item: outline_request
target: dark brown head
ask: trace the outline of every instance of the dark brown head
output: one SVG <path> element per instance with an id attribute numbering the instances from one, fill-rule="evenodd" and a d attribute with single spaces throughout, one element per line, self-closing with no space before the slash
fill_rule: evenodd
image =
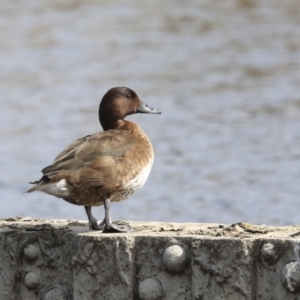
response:
<path id="1" fill-rule="evenodd" d="M 140 100 L 136 93 L 132 90 L 126 87 L 114 87 L 109 90 L 103 97 L 100 104 L 99 109 L 99 118 L 101 125 L 104 130 L 113 129 L 117 128 L 118 122 L 122 121 L 128 115 L 132 114 L 139 113 L 160 114 L 161 112 L 155 109 L 149 107 Z"/>

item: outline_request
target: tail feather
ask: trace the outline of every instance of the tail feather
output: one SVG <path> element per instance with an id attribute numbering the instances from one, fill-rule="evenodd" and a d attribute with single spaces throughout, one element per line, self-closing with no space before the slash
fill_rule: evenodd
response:
<path id="1" fill-rule="evenodd" d="M 49 176 L 44 175 L 40 180 L 32 182 L 28 182 L 31 184 L 34 184 L 34 186 L 28 190 L 23 193 L 30 193 L 36 191 L 40 186 L 49 182 L 51 180 L 47 177 Z"/>
<path id="2" fill-rule="evenodd" d="M 41 181 L 39 180 L 40 181 L 29 182 L 29 184 L 37 184 Z"/>

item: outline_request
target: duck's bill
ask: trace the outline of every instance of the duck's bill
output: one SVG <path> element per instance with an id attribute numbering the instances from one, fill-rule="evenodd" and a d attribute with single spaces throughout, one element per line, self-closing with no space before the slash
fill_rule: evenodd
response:
<path id="1" fill-rule="evenodd" d="M 162 113 L 158 110 L 154 108 L 152 108 L 145 104 L 144 102 L 140 101 L 140 105 L 137 111 L 137 113 L 143 113 L 156 114 L 160 114 Z"/>

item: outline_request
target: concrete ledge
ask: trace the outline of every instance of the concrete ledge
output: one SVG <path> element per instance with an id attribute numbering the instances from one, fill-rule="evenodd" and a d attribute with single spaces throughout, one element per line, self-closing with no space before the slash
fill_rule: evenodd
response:
<path id="1" fill-rule="evenodd" d="M 258 226 L 242 223 L 232 225 L 176 223 L 132 222 L 118 222 L 118 224 L 129 224 L 137 232 L 118 234 L 104 234 L 89 230 L 86 222 L 67 220 L 46 220 L 15 217 L 0 220 L 0 299 L 45 300 L 93 300 L 97 299 L 108 300 L 136 299 L 147 300 L 219 300 L 223 299 L 238 300 L 272 299 L 285 300 L 300 299 L 300 261 L 299 257 L 300 241 L 300 226 L 288 227 L 274 227 Z"/>

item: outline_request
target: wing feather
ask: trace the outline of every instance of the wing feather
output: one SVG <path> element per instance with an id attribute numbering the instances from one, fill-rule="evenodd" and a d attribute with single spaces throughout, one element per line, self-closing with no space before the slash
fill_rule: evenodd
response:
<path id="1" fill-rule="evenodd" d="M 127 151 L 131 149 L 134 143 L 134 137 L 130 132 L 123 130 L 110 130 L 86 136 L 73 142 L 58 155 L 50 166 L 45 167 L 42 171 L 44 175 L 49 175 L 68 170 L 77 170 L 90 163 L 96 158 L 102 156 L 109 156 L 115 158 L 120 158 L 124 156 Z"/>

